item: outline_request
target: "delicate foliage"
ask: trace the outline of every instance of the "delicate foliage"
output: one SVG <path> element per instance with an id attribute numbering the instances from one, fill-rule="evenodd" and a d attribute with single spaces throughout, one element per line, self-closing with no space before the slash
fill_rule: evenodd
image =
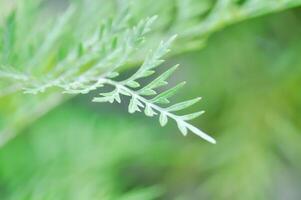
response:
<path id="1" fill-rule="evenodd" d="M 116 81 L 109 79 L 106 77 L 100 79 L 101 84 L 108 84 L 114 86 L 115 88 L 112 92 L 106 93 L 100 93 L 100 97 L 96 97 L 92 100 L 95 102 L 108 102 L 112 103 L 115 101 L 119 103 L 121 102 L 120 96 L 123 95 L 130 96 L 130 100 L 128 108 L 129 113 L 141 112 L 143 109 L 146 116 L 152 117 L 159 114 L 159 121 L 162 127 L 167 124 L 169 118 L 173 119 L 177 124 L 180 131 L 185 135 L 186 135 L 189 130 L 206 140 L 215 144 L 215 140 L 200 130 L 188 123 L 187 121 L 195 118 L 203 114 L 203 111 L 181 116 L 174 113 L 171 111 L 177 111 L 185 109 L 200 100 L 199 98 L 176 104 L 166 108 L 159 106 L 159 104 L 166 104 L 170 103 L 169 98 L 175 94 L 184 84 L 186 82 L 183 82 L 161 93 L 157 94 L 155 89 L 167 84 L 166 79 L 175 71 L 178 66 L 176 65 L 165 72 L 145 86 L 143 88 L 139 83 L 139 79 L 151 76 L 153 73 L 154 68 L 158 67 L 163 62 L 162 58 L 169 50 L 170 43 L 176 38 L 174 36 L 166 42 L 161 42 L 158 48 L 153 52 L 151 52 L 140 68 L 134 74 L 124 81 Z M 150 96 L 155 96 L 147 99 Z"/>
<path id="2" fill-rule="evenodd" d="M 139 112 L 144 110 L 145 115 L 151 117 L 156 115 L 160 115 L 160 123 L 163 127 L 167 122 L 168 118 L 175 120 L 181 132 L 186 135 L 189 130 L 210 142 L 215 143 L 214 139 L 188 123 L 187 121 L 195 118 L 197 114 L 178 116 L 165 108 L 158 106 L 161 104 L 166 104 L 170 103 L 169 98 L 175 95 L 176 93 L 185 83 L 185 81 L 163 92 L 157 94 L 156 89 L 161 87 L 167 85 L 167 80 L 172 74 L 177 69 L 178 65 L 171 68 L 143 87 L 140 84 L 140 79 L 148 77 L 154 74 L 156 68 L 164 62 L 163 58 L 170 50 L 171 43 L 176 39 L 175 35 L 165 42 L 161 41 L 158 47 L 149 53 L 138 70 L 130 77 L 122 81 L 115 81 L 114 79 L 119 76 L 119 68 L 128 62 L 132 54 L 140 50 L 138 48 L 144 41 L 145 35 L 151 30 L 151 26 L 157 17 L 146 18 L 145 20 L 141 20 L 133 27 L 123 29 L 129 18 L 125 10 L 113 21 L 107 21 L 85 42 L 81 42 L 77 48 L 73 50 L 50 71 L 46 81 L 39 80 L 38 78 L 30 78 L 22 79 L 18 76 L 10 76 L 11 79 L 23 81 L 23 90 L 27 93 L 35 94 L 46 91 L 46 89 L 53 87 L 58 87 L 62 89 L 63 93 L 76 94 L 85 94 L 109 84 L 115 87 L 113 91 L 105 93 L 100 93 L 101 97 L 97 97 L 92 100 L 95 102 L 116 102 L 121 103 L 121 95 L 131 96 L 128 108 L 129 113 Z M 48 50 L 53 42 L 57 38 L 62 27 L 68 20 L 74 11 L 71 7 L 57 23 L 56 27 L 48 36 L 47 42 L 41 48 L 37 57 L 41 59 Z M 40 62 L 34 59 L 32 63 L 34 65 Z M 179 109 L 183 109 L 183 106 L 178 105 Z"/>
<path id="3" fill-rule="evenodd" d="M 118 83 L 131 90 L 135 91 L 136 96 L 132 98 L 130 112 L 142 110 L 138 96 L 143 97 L 151 97 L 148 101 L 159 105 L 169 103 L 169 99 L 184 83 L 178 85 L 157 95 L 156 89 L 167 84 L 166 80 L 176 68 L 176 66 L 168 70 L 152 82 L 142 88 L 139 79 L 150 76 L 154 73 L 154 68 L 163 62 L 160 58 L 167 53 L 168 48 L 162 46 L 145 58 L 145 53 L 161 41 L 175 34 L 179 35 L 174 47 L 173 54 L 202 47 L 209 35 L 227 25 L 256 16 L 295 6 L 301 5 L 300 0 L 267 1 L 249 0 L 242 1 L 232 0 L 203 1 L 195 0 L 165 0 L 159 1 L 154 4 L 152 0 L 133 0 L 130 6 L 127 1 L 109 1 L 103 0 L 86 2 L 82 0 L 70 1 L 70 7 L 63 12 L 51 12 L 43 10 L 48 4 L 41 0 L 20 0 L 16 1 L 2 0 L 0 7 L 0 100 L 15 102 L 12 107 L 4 106 L 0 108 L 8 112 L 0 112 L 0 117 L 4 118 L 6 126 L 0 131 L 0 144 L 7 142 L 1 138 L 9 138 L 34 120 L 22 120 L 30 114 L 35 119 L 53 108 L 53 103 L 45 104 L 45 102 L 61 102 L 69 97 L 54 90 L 47 90 L 48 88 L 59 87 L 64 93 L 75 94 L 85 94 L 108 83 L 103 79 L 114 80 L 125 67 L 136 66 L 142 63 L 141 68 L 127 80 Z M 145 105 L 145 114 L 149 116 L 160 115 L 160 123 L 165 125 L 170 116 L 158 112 L 153 107 Z M 108 101 L 121 101 L 121 94 L 130 96 L 128 92 L 117 88 L 113 93 L 105 94 Z M 34 96 L 22 95 L 23 102 L 19 100 L 21 91 L 32 94 L 46 93 Z M 181 105 L 172 105 L 168 112 L 175 112 L 176 107 Z M 160 18 L 152 29 L 157 14 Z M 183 127 L 179 126 L 183 133 L 187 133 Z M 42 106 L 46 112 L 40 112 Z M 160 44 L 168 46 L 165 42 Z M 192 116 L 186 116 L 186 120 Z M 64 1 L 59 1 L 62 5 Z"/>
<path id="4" fill-rule="evenodd" d="M 0 199 L 100 199 L 104 200 L 193 199 L 226 199 L 263 200 L 289 197 L 299 199 L 299 180 L 301 169 L 300 120 L 301 96 L 299 90 L 301 81 L 300 38 L 301 26 L 297 9 L 239 24 L 218 33 L 208 41 L 211 34 L 229 25 L 260 15 L 278 11 L 301 4 L 301 0 L 159 0 L 112 0 L 0 0 L 0 146 L 7 144 L 0 152 Z M 104 113 L 81 108 L 84 103 L 78 101 L 66 103 L 36 122 L 37 119 L 64 101 L 77 95 L 89 93 L 96 102 L 120 103 L 127 106 L 128 112 L 151 117 L 163 126 L 172 121 L 184 135 L 192 132 L 212 142 L 212 138 L 189 123 L 205 111 L 194 112 L 189 109 L 202 99 L 196 98 L 173 104 L 173 97 L 177 97 L 184 83 L 174 83 L 182 76 L 173 76 L 173 81 L 168 80 L 177 69 L 177 65 L 158 69 L 164 58 L 204 47 L 207 40 L 212 47 L 179 57 L 182 63 L 187 63 L 183 79 L 201 81 L 206 84 L 193 84 L 188 93 L 197 93 L 201 90 L 211 100 L 205 105 L 210 114 L 205 126 L 218 134 L 219 146 L 201 145 L 196 141 L 165 138 L 166 134 L 150 134 L 160 131 L 159 127 L 127 119 L 115 112 Z M 168 38 L 177 33 L 177 38 L 173 43 L 172 51 L 167 55 L 170 44 Z M 19 133 L 25 132 L 29 135 L 6 143 Z M 74 5 L 67 9 L 67 1 Z M 27 125 L 33 125 L 28 129 L 22 131 Z M 132 1 L 132 6 L 123 6 Z M 185 181 L 173 181 L 183 179 L 185 173 Z M 133 71 L 135 66 L 141 66 Z"/>

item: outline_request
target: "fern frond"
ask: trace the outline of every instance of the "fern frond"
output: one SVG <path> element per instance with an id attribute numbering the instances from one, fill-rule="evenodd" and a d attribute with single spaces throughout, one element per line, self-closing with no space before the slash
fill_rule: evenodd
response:
<path id="1" fill-rule="evenodd" d="M 152 52 L 139 69 L 129 78 L 123 81 L 115 81 L 106 77 L 99 79 L 99 84 L 103 85 L 107 84 L 113 86 L 115 88 L 112 92 L 106 93 L 100 93 L 100 97 L 95 97 L 92 102 L 108 102 L 112 103 L 115 102 L 121 103 L 121 95 L 130 96 L 131 99 L 128 108 L 129 113 L 141 112 L 143 109 L 146 116 L 152 117 L 159 114 L 159 121 L 162 126 L 166 125 L 169 118 L 175 121 L 179 129 L 185 137 L 189 129 L 190 131 L 211 143 L 217 143 L 214 139 L 199 129 L 188 123 L 187 121 L 195 118 L 203 114 L 203 111 L 182 116 L 174 113 L 173 111 L 183 110 L 200 100 L 199 98 L 176 104 L 166 108 L 158 105 L 170 103 L 168 99 L 171 96 L 182 87 L 184 82 L 177 85 L 157 95 L 155 89 L 156 88 L 167 84 L 166 80 L 175 70 L 177 66 L 171 68 L 154 80 L 142 88 L 139 83 L 139 79 L 151 76 L 150 70 L 152 70 L 157 67 L 162 63 L 161 57 L 169 51 L 170 43 L 175 39 L 173 37 L 165 43 L 161 42 L 159 47 L 156 51 Z M 147 96 L 155 96 L 152 98 L 147 98 Z"/>
<path id="2" fill-rule="evenodd" d="M 107 93 L 101 93 L 99 97 L 94 97 L 93 102 L 116 102 L 121 103 L 121 96 L 127 96 L 131 97 L 128 108 L 129 113 L 133 113 L 144 110 L 145 115 L 151 117 L 159 114 L 159 121 L 162 126 L 166 125 L 168 119 L 172 119 L 176 122 L 179 129 L 185 136 L 189 130 L 204 139 L 212 143 L 216 143 L 214 139 L 199 129 L 187 122 L 201 115 L 204 112 L 199 112 L 181 116 L 174 113 L 174 111 L 181 110 L 186 108 L 199 100 L 201 98 L 194 99 L 167 107 L 161 107 L 160 104 L 170 104 L 169 98 L 173 96 L 185 83 L 185 81 L 169 89 L 158 94 L 156 90 L 160 87 L 167 85 L 166 79 L 177 69 L 178 65 L 176 65 L 160 75 L 144 87 L 139 84 L 140 79 L 148 77 L 152 75 L 157 67 L 164 62 L 163 58 L 170 50 L 170 46 L 177 36 L 174 36 L 165 42 L 161 41 L 158 48 L 154 51 L 150 52 L 141 66 L 133 75 L 126 79 L 121 81 L 113 80 L 119 75 L 118 68 L 119 65 L 108 69 L 104 74 L 99 74 L 97 70 L 91 74 L 90 72 L 98 68 L 99 64 L 97 63 L 75 79 L 71 79 L 61 78 L 53 80 L 53 82 L 47 81 L 44 85 L 40 83 L 36 87 L 29 89 L 25 89 L 25 93 L 35 93 L 44 92 L 47 88 L 56 86 L 63 89 L 63 93 L 76 94 L 86 94 L 93 90 L 104 87 L 106 85 L 114 86 L 114 90 Z M 150 18 L 144 22 L 142 27 L 140 22 L 133 30 L 139 32 L 138 36 L 143 35 L 147 32 L 148 27 L 154 20 L 154 18 Z"/>
<path id="3" fill-rule="evenodd" d="M 110 22 L 108 21 L 89 38 L 84 42 L 80 43 L 80 54 L 78 48 L 70 52 L 66 59 L 57 64 L 48 76 L 48 77 L 44 85 L 42 81 L 35 81 L 26 89 L 26 93 L 31 93 L 35 94 L 42 92 L 51 87 L 56 87 L 63 88 L 64 93 L 76 94 L 81 93 L 85 94 L 99 87 L 97 81 L 98 77 L 104 74 L 109 77 L 113 77 L 116 75 L 112 71 L 126 64 L 130 59 L 133 53 L 144 41 L 145 35 L 150 31 L 150 27 L 156 19 L 156 16 L 139 21 L 136 26 L 123 30 L 117 30 L 117 27 L 123 26 L 114 21 Z"/>
<path id="4" fill-rule="evenodd" d="M 301 5 L 301 0 L 284 0 L 278 1 L 268 0 L 264 1 L 252 0 L 239 1 L 235 0 L 219 0 L 215 1 L 207 0 L 202 1 L 196 0 L 179 1 L 169 0 L 157 1 L 155 6 L 152 0 L 138 1 L 134 0 L 129 10 L 123 7 L 129 2 L 125 1 L 120 2 L 102 0 L 88 2 L 79 0 L 70 2 L 74 8 L 69 9 L 61 15 L 57 16 L 57 12 L 53 13 L 46 19 L 40 20 L 43 12 L 40 0 L 21 0 L 19 1 L 7 1 L 15 4 L 8 9 L 5 3 L 1 2 L 0 11 L 1 15 L 0 22 L 0 66 L 11 66 L 17 70 L 0 69 L 0 98 L 4 96 L 6 101 L 18 102 L 19 94 L 22 90 L 28 93 L 37 94 L 46 90 L 50 97 L 55 91 L 46 89 L 58 86 L 64 93 L 79 94 L 84 94 L 103 86 L 102 78 L 113 79 L 118 75 L 119 68 L 143 63 L 143 68 L 149 68 L 141 74 L 140 70 L 130 78 L 125 86 L 134 90 L 141 96 L 153 97 L 157 93 L 155 89 L 167 84 L 166 79 L 174 69 L 169 71 L 153 83 L 141 88 L 139 80 L 154 73 L 152 66 L 148 63 L 151 57 L 144 58 L 145 51 L 153 48 L 160 40 L 164 40 L 175 34 L 180 34 L 173 49 L 173 54 L 183 52 L 202 47 L 212 33 L 228 25 L 253 17 Z M 11 119 L 17 118 L 11 121 L 11 128 L 18 121 L 23 127 L 27 125 L 20 115 L 27 116 L 29 111 L 23 112 L 24 106 L 37 108 L 47 100 L 48 95 L 43 96 L 41 101 L 40 96 L 26 96 L 26 101 L 19 102 L 9 113 Z M 154 29 L 151 26 L 156 17 L 147 18 L 158 14 L 160 17 Z M 157 54 L 158 58 L 155 65 L 162 63 L 159 51 Z M 160 103 L 169 103 L 168 98 L 160 98 Z M 153 115 L 151 108 L 147 107 L 147 115 Z M 59 94 L 62 102 L 68 95 Z M 153 30 L 149 35 L 149 38 L 144 42 L 145 35 Z M 164 94 L 172 95 L 176 88 Z M 176 105 L 170 108 L 175 109 L 183 104 Z M 168 53 L 162 48 L 161 55 Z M 101 18 L 103 21 L 102 26 L 98 27 Z M 118 94 L 113 99 L 119 100 Z M 167 120 L 162 115 L 163 123 Z M 5 113 L 3 118 L 7 118 L 7 113 Z M 31 99 L 38 99 L 32 103 Z"/>
<path id="5" fill-rule="evenodd" d="M 130 96 L 131 98 L 129 105 L 129 113 L 133 113 L 137 111 L 141 112 L 143 108 L 146 116 L 152 117 L 159 114 L 159 121 L 162 126 L 164 126 L 167 124 L 168 118 L 172 119 L 176 122 L 179 129 L 185 137 L 187 134 L 188 130 L 199 136 L 207 141 L 215 144 L 217 142 L 213 138 L 194 126 L 188 123 L 187 121 L 195 118 L 203 114 L 203 111 L 191 114 L 181 116 L 174 113 L 170 111 L 166 108 L 158 106 L 153 100 L 150 100 L 141 95 L 136 91 L 126 86 L 119 82 L 114 81 L 107 79 L 103 79 L 102 83 L 111 85 L 115 87 L 115 89 L 110 95 L 104 94 L 99 94 L 103 97 L 95 97 L 92 102 L 108 102 L 113 103 L 114 101 L 121 102 L 120 95 Z M 182 109 L 183 108 L 188 105 L 183 105 Z"/>

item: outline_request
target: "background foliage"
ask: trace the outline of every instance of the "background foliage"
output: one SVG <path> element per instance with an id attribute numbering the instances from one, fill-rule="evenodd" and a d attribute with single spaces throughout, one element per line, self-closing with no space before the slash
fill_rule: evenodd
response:
<path id="1" fill-rule="evenodd" d="M 1 142 L 6 145 L 0 149 L 0 199 L 7 199 L 188 199 L 300 199 L 301 162 L 300 157 L 301 96 L 300 92 L 301 74 L 300 51 L 301 45 L 300 36 L 301 28 L 300 8 L 280 11 L 298 5 L 299 1 L 191 1 L 171 1 L 165 0 L 155 5 L 150 1 L 134 1 L 131 8 L 132 24 L 144 18 L 158 13 L 159 17 L 143 46 L 141 54 L 137 54 L 122 68 L 126 73 L 143 60 L 144 51 L 175 33 L 179 34 L 167 63 L 169 66 L 179 62 L 182 66 L 171 81 L 189 79 L 189 86 L 176 99 L 201 95 L 204 100 L 200 106 L 207 111 L 206 116 L 194 121 L 217 139 L 218 145 L 211 145 L 201 141 L 196 136 L 182 137 L 172 124 L 164 130 L 151 120 L 143 117 L 139 114 L 130 116 L 125 113 L 126 108 L 122 106 L 89 103 L 94 93 L 73 98 L 62 94 L 54 89 L 35 96 L 20 92 L 3 95 L 0 100 L 0 112 Z M 70 30 L 60 27 L 61 35 L 57 46 L 53 47 L 43 55 L 39 55 L 38 67 L 52 67 L 57 61 L 52 55 L 58 48 L 62 51 L 72 47 L 80 35 L 88 34 L 98 23 L 98 19 L 116 10 L 114 1 L 103 5 L 98 1 L 89 1 L 82 9 L 82 16 L 77 13 L 77 18 L 90 23 L 77 22 Z M 53 26 L 42 26 L 39 22 L 36 27 L 45 27 L 40 39 L 36 35 L 24 34 L 36 18 L 31 11 L 19 19 L 20 31 L 14 50 L 19 57 L 7 57 L 8 63 L 23 75 L 24 67 L 33 61 L 30 56 L 27 41 L 35 41 L 33 52 L 40 44 L 47 29 L 53 30 Z M 44 17 L 51 20 L 65 9 L 68 4 L 52 2 L 42 5 Z M 10 5 L 0 0 L 2 20 L 8 15 Z M 21 0 L 19 6 L 28 6 L 28 10 L 34 9 L 29 4 L 37 5 L 35 1 L 28 1 L 23 5 Z M 43 78 L 44 71 L 33 68 L 32 72 Z M 1 79 L 2 93 L 10 83 Z M 18 134 L 21 135 L 6 144 L 7 140 Z M 26 53 L 17 53 L 22 47 Z M 36 40 L 27 39 L 23 36 L 36 38 Z M 270 14 L 251 19 L 262 14 Z M 74 37 L 74 27 L 78 27 Z M 5 64 L 3 57 L 0 63 Z"/>

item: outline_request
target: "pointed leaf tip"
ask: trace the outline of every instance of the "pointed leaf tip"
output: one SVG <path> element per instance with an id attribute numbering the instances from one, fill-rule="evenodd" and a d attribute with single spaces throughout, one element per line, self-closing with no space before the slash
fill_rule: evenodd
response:
<path id="1" fill-rule="evenodd" d="M 178 121 L 177 124 L 178 127 L 181 132 L 184 136 L 186 136 L 188 132 L 187 127 L 186 128 L 185 124 L 181 123 L 183 122 Z"/>
<path id="2" fill-rule="evenodd" d="M 185 121 L 186 121 L 194 119 L 205 113 L 205 111 L 200 111 L 198 112 L 194 112 L 196 113 L 188 114 L 180 117 Z"/>
<path id="3" fill-rule="evenodd" d="M 168 121 L 168 118 L 166 114 L 162 113 L 161 112 L 159 119 L 160 124 L 162 127 L 166 125 Z"/>

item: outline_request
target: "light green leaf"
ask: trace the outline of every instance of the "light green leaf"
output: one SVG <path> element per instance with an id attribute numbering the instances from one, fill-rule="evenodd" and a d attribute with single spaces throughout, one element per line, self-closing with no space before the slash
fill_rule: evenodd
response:
<path id="1" fill-rule="evenodd" d="M 136 88 L 140 87 L 140 84 L 137 82 L 132 80 L 128 82 L 127 81 L 126 85 L 132 88 Z"/>
<path id="2" fill-rule="evenodd" d="M 168 121 L 168 118 L 166 114 L 162 113 L 161 112 L 159 119 L 160 124 L 162 127 L 166 125 Z"/>
<path id="3" fill-rule="evenodd" d="M 178 103 L 171 106 L 165 109 L 172 112 L 173 111 L 177 111 L 182 110 L 189 107 L 193 105 L 201 100 L 201 97 L 200 97 L 190 100 Z"/>
<path id="4" fill-rule="evenodd" d="M 166 99 L 172 96 L 181 88 L 186 84 L 186 82 L 182 82 L 180 83 L 174 87 L 173 87 L 170 89 L 160 94 L 151 100 L 154 103 L 160 103 L 164 104 L 165 103 L 169 103 L 168 99 Z"/>
<path id="5" fill-rule="evenodd" d="M 145 110 L 145 115 L 151 117 L 157 114 L 152 108 L 150 105 L 146 105 Z"/>
<path id="6" fill-rule="evenodd" d="M 111 78 L 109 79 L 115 78 L 119 76 L 119 73 L 117 72 L 112 72 L 106 76 L 108 77 L 106 78 Z"/>
<path id="7" fill-rule="evenodd" d="M 137 111 L 139 112 L 141 111 L 139 107 L 139 106 L 142 107 L 143 107 L 143 104 L 137 99 L 133 97 L 130 101 L 128 109 L 129 113 L 133 113 Z"/>
<path id="8" fill-rule="evenodd" d="M 158 77 L 142 89 L 141 89 L 142 91 L 148 89 L 154 89 L 168 84 L 165 80 L 177 69 L 179 65 L 175 65 L 175 66 L 171 68 Z"/>
<path id="9" fill-rule="evenodd" d="M 113 96 L 109 96 L 105 97 L 94 97 L 92 101 L 93 102 L 101 102 L 99 103 L 104 102 L 110 102 L 111 103 L 113 98 L 111 97 Z"/>
<path id="10" fill-rule="evenodd" d="M 177 125 L 179 129 L 184 136 L 186 136 L 188 132 L 187 127 L 185 126 L 186 125 L 181 122 L 181 121 L 177 121 Z"/>
<path id="11" fill-rule="evenodd" d="M 139 94 L 143 96 L 147 96 L 156 95 L 157 94 L 156 91 L 155 91 L 151 89 L 144 89 L 140 91 L 138 91 Z"/>
<path id="12" fill-rule="evenodd" d="M 182 119 L 186 121 L 194 119 L 205 113 L 205 111 L 199 111 L 201 112 L 197 112 L 190 114 L 182 116 L 181 117 Z"/>
<path id="13" fill-rule="evenodd" d="M 142 71 L 140 78 L 144 78 L 150 76 L 156 72 L 153 70 L 147 70 L 143 72 Z"/>

